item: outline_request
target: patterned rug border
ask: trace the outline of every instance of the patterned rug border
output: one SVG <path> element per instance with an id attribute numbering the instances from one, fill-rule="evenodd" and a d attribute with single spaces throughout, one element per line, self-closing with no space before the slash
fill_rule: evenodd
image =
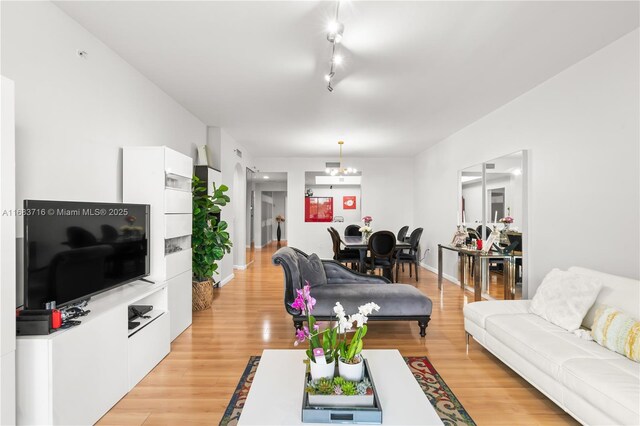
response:
<path id="1" fill-rule="evenodd" d="M 445 426 L 477 426 L 475 423 L 446 383 L 426 356 L 411 356 L 403 358 L 411 372 L 439 416 Z M 220 426 L 232 426 L 236 424 L 240 416 L 253 380 L 254 375 L 258 367 L 261 357 L 255 355 L 250 357 L 246 367 L 242 375 L 220 422 Z"/>

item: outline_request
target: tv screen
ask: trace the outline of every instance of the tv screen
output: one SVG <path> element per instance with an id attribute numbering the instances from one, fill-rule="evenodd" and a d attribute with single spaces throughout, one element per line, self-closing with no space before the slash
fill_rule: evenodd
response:
<path id="1" fill-rule="evenodd" d="M 95 203 L 60 201 L 25 200 L 24 205 L 24 307 L 28 309 L 43 309 L 47 302 L 55 301 L 58 306 L 64 306 L 145 276 L 149 274 L 149 205 L 113 203 Z"/>

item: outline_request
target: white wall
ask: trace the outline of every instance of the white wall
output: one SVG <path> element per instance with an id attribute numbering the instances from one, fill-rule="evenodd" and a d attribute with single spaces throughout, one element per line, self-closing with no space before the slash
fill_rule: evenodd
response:
<path id="1" fill-rule="evenodd" d="M 17 199 L 20 204 L 24 198 L 119 202 L 122 196 L 121 181 L 122 157 L 120 147 L 130 145 L 164 145 L 195 158 L 196 146 L 206 143 L 206 126 L 53 4 L 49 2 L 3 2 L 1 27 L 2 73 L 16 82 L 16 141 Z M 89 52 L 85 61 L 76 55 L 77 48 Z"/>
<path id="2" fill-rule="evenodd" d="M 206 142 L 206 126 L 52 3 L 48 2 L 3 2 L 1 18 L 1 53 L 2 73 L 16 82 L 16 198 L 19 208 L 24 199 L 71 200 L 117 202 L 122 201 L 122 146 L 133 145 L 142 146 L 165 145 L 194 158 L 197 146 Z M 76 49 L 85 50 L 89 55 L 85 61 L 76 55 Z M 18 220 L 17 235 L 22 237 L 22 221 Z M 18 265 L 19 288 L 22 268 Z M 22 299 L 22 291 L 18 291 L 18 305 Z"/>
<path id="3" fill-rule="evenodd" d="M 630 277 L 639 278 L 638 261 L 640 254 L 639 229 L 640 205 L 639 170 L 640 146 L 639 73 L 639 31 L 636 30 L 562 72 L 525 94 L 420 154 L 415 160 L 417 182 L 416 189 L 415 222 L 425 224 L 422 245 L 431 249 L 425 261 L 430 267 L 437 267 L 437 244 L 450 241 L 455 229 L 457 202 L 457 172 L 472 165 L 523 149 L 529 149 L 529 264 L 525 266 L 529 275 L 529 295 L 532 295 L 546 273 L 554 267 L 565 268 L 576 265 Z M 445 259 L 445 272 L 455 277 L 455 256 L 447 255 Z"/>
<path id="4" fill-rule="evenodd" d="M 219 279 L 224 283 L 228 282 L 233 276 L 234 267 L 244 268 L 246 264 L 246 234 L 247 230 L 246 217 L 246 168 L 252 165 L 250 156 L 247 150 L 234 139 L 222 128 L 220 134 L 220 158 L 223 183 L 230 188 L 228 194 L 232 201 L 222 210 L 221 219 L 228 222 L 231 239 L 233 243 L 232 253 L 225 256 L 221 262 Z M 238 157 L 235 150 L 242 150 L 242 158 Z"/>
<path id="5" fill-rule="evenodd" d="M 361 215 L 372 215 L 374 231 L 386 229 L 396 233 L 404 225 L 414 226 L 413 213 L 414 179 L 413 162 L 411 158 L 346 158 L 343 163 L 362 171 L 361 200 Z M 260 170 L 266 172 L 288 172 L 287 221 L 288 245 L 298 248 L 308 253 L 315 253 L 324 258 L 332 258 L 332 249 L 330 236 L 327 231 L 327 226 L 333 226 L 342 233 L 347 223 L 304 223 L 305 171 L 325 170 L 325 158 L 256 158 L 255 163 Z M 418 222 L 415 226 L 422 226 L 426 224 Z"/>

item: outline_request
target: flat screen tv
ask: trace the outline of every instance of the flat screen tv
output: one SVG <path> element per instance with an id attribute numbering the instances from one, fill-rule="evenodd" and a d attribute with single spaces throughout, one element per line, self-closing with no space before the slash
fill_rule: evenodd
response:
<path id="1" fill-rule="evenodd" d="M 94 295 L 149 275 L 150 264 L 149 255 L 149 205 L 135 204 L 24 200 L 24 308 L 29 309 L 43 309 L 46 303 L 54 300 L 59 308 L 88 298 Z"/>

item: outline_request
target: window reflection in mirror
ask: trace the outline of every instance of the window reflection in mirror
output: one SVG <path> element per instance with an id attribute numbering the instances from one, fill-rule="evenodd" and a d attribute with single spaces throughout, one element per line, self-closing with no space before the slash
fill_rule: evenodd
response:
<path id="1" fill-rule="evenodd" d="M 523 154 L 521 151 L 498 158 L 485 163 L 486 175 L 487 205 L 486 220 L 490 226 L 496 225 L 501 230 L 504 226 L 504 222 L 509 220 L 508 217 L 512 218 L 514 223 L 509 224 L 509 229 L 513 231 L 521 230 L 522 226 L 522 204 L 523 184 L 522 180 L 523 160 Z"/>
<path id="2" fill-rule="evenodd" d="M 347 224 L 357 224 L 361 222 L 361 171 L 342 176 L 338 175 L 332 176 L 324 171 L 320 172 L 306 171 L 305 176 L 305 222 L 343 222 Z"/>

